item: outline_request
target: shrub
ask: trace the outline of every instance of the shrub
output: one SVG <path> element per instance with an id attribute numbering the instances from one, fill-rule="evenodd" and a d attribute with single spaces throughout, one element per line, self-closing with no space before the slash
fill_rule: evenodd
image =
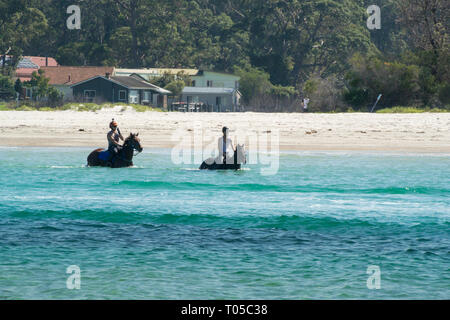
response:
<path id="1" fill-rule="evenodd" d="M 377 58 L 365 58 L 357 54 L 351 60 L 352 70 L 346 74 L 347 88 L 344 92 L 344 100 L 355 108 L 360 108 L 371 105 L 376 100 L 379 93 L 384 94 L 381 102 L 383 106 L 392 106 L 402 104 L 411 104 L 416 102 L 420 97 L 420 79 L 421 69 L 416 65 L 407 65 L 397 62 L 387 62 Z M 427 80 L 432 82 L 432 79 Z"/>
<path id="2" fill-rule="evenodd" d="M 437 108 L 423 108 L 413 107 L 399 106 L 395 106 L 391 108 L 385 108 L 377 111 L 377 113 L 420 113 L 429 112 L 433 113 L 450 112 L 450 110 L 441 109 Z"/>
<path id="3" fill-rule="evenodd" d="M 0 111 L 8 111 L 13 109 L 9 106 L 10 105 L 5 104 L 0 104 Z"/>
<path id="4" fill-rule="evenodd" d="M 165 89 L 170 91 L 174 97 L 176 97 L 180 96 L 185 86 L 185 82 L 182 80 L 174 80 L 169 83 L 164 87 Z"/>
<path id="5" fill-rule="evenodd" d="M 269 79 L 269 74 L 258 68 L 251 67 L 244 69 L 236 67 L 235 72 L 240 78 L 239 85 L 239 89 L 243 96 L 243 100 L 244 104 L 249 104 L 255 97 L 264 95 L 270 91 L 272 87 L 272 85 Z"/>
<path id="6" fill-rule="evenodd" d="M 439 100 L 443 103 L 447 105 L 450 104 L 450 83 L 447 82 L 447 83 L 442 84 L 439 90 L 439 95 L 438 93 Z"/>
<path id="7" fill-rule="evenodd" d="M 21 106 L 15 110 L 19 111 L 33 111 L 37 110 L 31 107 L 26 105 L 23 105 Z"/>
<path id="8" fill-rule="evenodd" d="M 242 101 L 247 110 L 267 112 L 289 112 L 298 111 L 300 108 L 300 104 L 298 100 L 298 92 L 294 87 L 290 86 L 273 85 L 270 81 L 270 77 L 268 73 L 258 68 L 250 67 L 244 68 L 235 67 L 234 72 L 240 76 L 239 86 L 239 90 L 242 94 Z"/>
<path id="9" fill-rule="evenodd" d="M 14 98 L 15 98 L 15 94 L 14 85 L 10 77 L 4 76 L 0 74 L 0 99 L 8 100 Z"/>
<path id="10" fill-rule="evenodd" d="M 304 85 L 303 90 L 305 94 L 310 100 L 308 107 L 309 111 L 318 112 L 333 112 L 340 111 L 347 108 L 342 104 L 342 97 L 341 90 L 342 84 L 335 76 L 331 76 L 327 78 L 322 78 L 316 75 L 307 80 Z"/>

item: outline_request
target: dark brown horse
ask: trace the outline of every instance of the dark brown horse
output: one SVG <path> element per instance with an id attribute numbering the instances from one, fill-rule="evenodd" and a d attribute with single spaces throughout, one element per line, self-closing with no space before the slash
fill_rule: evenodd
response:
<path id="1" fill-rule="evenodd" d="M 106 159 L 102 159 L 99 155 L 106 150 L 102 148 L 97 149 L 90 153 L 87 159 L 87 166 L 97 166 L 117 168 L 127 167 L 134 166 L 132 161 L 134 154 L 135 149 L 138 153 L 142 152 L 143 148 L 141 147 L 140 140 L 138 137 L 139 133 L 135 134 L 130 133 L 130 136 L 125 139 L 123 146 L 116 157 L 112 159 L 112 163 Z"/>
<path id="2" fill-rule="evenodd" d="M 235 151 L 234 150 L 234 155 L 233 160 L 228 159 L 226 164 L 215 162 L 218 160 L 215 158 L 210 158 L 204 161 L 199 168 L 201 170 L 240 170 L 242 163 L 246 164 L 247 161 L 245 151 L 245 146 L 238 144 Z"/>

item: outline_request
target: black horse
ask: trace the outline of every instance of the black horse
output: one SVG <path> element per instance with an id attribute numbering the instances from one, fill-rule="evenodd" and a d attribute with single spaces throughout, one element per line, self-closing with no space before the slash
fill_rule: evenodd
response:
<path id="1" fill-rule="evenodd" d="M 106 150 L 102 148 L 97 149 L 90 153 L 87 159 L 87 166 L 97 166 L 117 168 L 128 167 L 133 166 L 132 160 L 134 155 L 134 151 L 142 152 L 143 148 L 141 147 L 140 140 L 138 137 L 139 133 L 135 134 L 130 133 L 130 136 L 125 139 L 123 146 L 117 155 L 113 160 L 112 158 L 112 163 L 108 161 L 109 156 Z"/>
<path id="2" fill-rule="evenodd" d="M 204 169 L 213 170 L 237 170 L 241 169 L 241 163 L 245 164 L 246 162 L 246 158 L 244 145 L 237 145 L 237 147 L 235 151 L 234 150 L 234 155 L 233 160 L 229 163 L 227 162 L 226 164 L 220 163 L 216 163 L 216 158 L 210 158 L 202 162 L 201 167 L 200 165 L 199 169 L 204 170 Z"/>

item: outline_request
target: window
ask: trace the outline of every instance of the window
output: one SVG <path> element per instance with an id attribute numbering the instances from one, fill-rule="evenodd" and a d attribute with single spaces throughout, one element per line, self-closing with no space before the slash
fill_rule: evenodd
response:
<path id="1" fill-rule="evenodd" d="M 239 81 L 235 81 L 235 89 L 239 89 Z"/>
<path id="2" fill-rule="evenodd" d="M 119 90 L 119 100 L 122 101 L 126 101 L 126 91 L 124 90 Z"/>
<path id="3" fill-rule="evenodd" d="M 207 87 L 213 87 L 213 81 L 211 80 L 207 80 Z"/>
<path id="4" fill-rule="evenodd" d="M 27 98 L 31 99 L 32 97 L 32 90 L 33 92 L 32 88 L 26 88 L 26 98 Z"/>
<path id="5" fill-rule="evenodd" d="M 192 82 L 192 86 L 195 87 L 196 86 L 196 82 L 194 79 Z"/>
<path id="6" fill-rule="evenodd" d="M 87 102 L 93 102 L 96 96 L 96 90 L 84 90 L 84 101 Z"/>
<path id="7" fill-rule="evenodd" d="M 129 103 L 138 103 L 139 101 L 139 91 L 137 90 L 129 90 Z"/>
<path id="8" fill-rule="evenodd" d="M 142 102 L 151 102 L 151 95 L 150 91 L 144 91 L 144 96 Z"/>
<path id="9" fill-rule="evenodd" d="M 216 105 L 219 106 L 222 104 L 222 100 L 221 97 L 216 97 Z"/>

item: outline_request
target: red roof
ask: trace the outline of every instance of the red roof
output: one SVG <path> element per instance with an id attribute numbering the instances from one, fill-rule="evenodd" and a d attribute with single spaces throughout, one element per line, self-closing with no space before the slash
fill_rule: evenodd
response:
<path id="1" fill-rule="evenodd" d="M 33 72 L 37 71 L 37 69 L 25 68 L 18 68 L 20 69 L 16 69 L 16 77 L 20 79 L 21 82 L 27 81 L 31 80 L 31 76 Z"/>
<path id="2" fill-rule="evenodd" d="M 114 67 L 96 67 L 84 66 L 80 67 L 68 66 L 58 66 L 56 67 L 40 67 L 45 72 L 44 76 L 50 79 L 49 84 L 54 85 L 70 85 L 92 78 L 96 76 L 104 76 L 108 73 L 113 76 L 114 71 Z"/>
<path id="3" fill-rule="evenodd" d="M 49 66 L 58 66 L 58 64 L 56 60 L 54 58 L 50 57 L 46 58 L 47 57 L 33 56 L 24 56 L 24 58 L 29 58 L 32 62 L 40 67 Z"/>
<path id="4" fill-rule="evenodd" d="M 33 64 L 38 66 L 39 68 L 43 67 L 47 64 L 49 66 L 58 66 L 57 62 L 54 58 L 50 57 L 46 58 L 47 57 L 31 56 L 25 56 L 22 58 L 26 58 L 30 60 Z M 17 68 L 15 72 L 16 77 L 19 78 L 22 82 L 31 80 L 32 71 L 33 72 L 38 70 L 38 68 L 21 68 Z M 9 57 L 11 56 L 6 56 Z"/>

